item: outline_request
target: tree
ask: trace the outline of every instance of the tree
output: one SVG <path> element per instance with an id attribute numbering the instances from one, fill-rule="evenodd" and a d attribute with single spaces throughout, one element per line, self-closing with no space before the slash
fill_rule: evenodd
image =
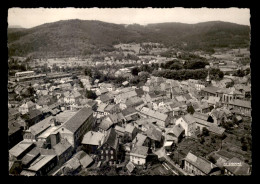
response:
<path id="1" fill-rule="evenodd" d="M 200 142 L 202 145 L 205 141 L 204 137 L 202 136 L 200 139 Z"/>
<path id="2" fill-rule="evenodd" d="M 87 98 L 95 100 L 97 97 L 96 93 L 90 90 L 86 90 L 86 94 L 85 95 Z"/>
<path id="3" fill-rule="evenodd" d="M 88 76 L 92 77 L 92 72 L 91 68 L 86 67 L 84 71 L 85 75 Z"/>
<path id="4" fill-rule="evenodd" d="M 135 67 L 131 69 L 131 71 L 132 75 L 133 75 L 137 76 L 140 71 L 138 67 Z"/>
<path id="5" fill-rule="evenodd" d="M 209 134 L 209 132 L 207 128 L 203 127 L 202 132 L 203 137 L 204 136 L 208 136 Z"/>
<path id="6" fill-rule="evenodd" d="M 187 107 L 187 112 L 191 114 L 193 114 L 195 111 L 192 105 L 191 105 Z"/>
<path id="7" fill-rule="evenodd" d="M 126 134 L 125 133 L 122 140 L 123 144 L 130 142 L 131 142 L 131 138 Z"/>
<path id="8" fill-rule="evenodd" d="M 214 164 L 216 163 L 216 161 L 214 157 L 213 156 L 209 156 L 208 160 Z"/>

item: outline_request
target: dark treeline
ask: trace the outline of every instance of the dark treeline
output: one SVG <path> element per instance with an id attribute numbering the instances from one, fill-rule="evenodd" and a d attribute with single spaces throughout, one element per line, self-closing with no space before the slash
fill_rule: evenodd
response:
<path id="1" fill-rule="evenodd" d="M 168 69 L 160 70 L 154 70 L 152 74 L 153 75 L 159 77 L 163 77 L 169 79 L 179 80 L 198 79 L 204 79 L 207 77 L 208 71 L 208 70 L 204 68 L 205 69 L 191 69 L 173 70 Z M 210 77 L 215 80 L 218 80 L 223 78 L 224 74 L 218 69 L 210 69 Z"/>

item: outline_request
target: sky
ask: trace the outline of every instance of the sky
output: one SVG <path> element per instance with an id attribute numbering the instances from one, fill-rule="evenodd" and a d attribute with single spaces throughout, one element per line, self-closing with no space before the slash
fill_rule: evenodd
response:
<path id="1" fill-rule="evenodd" d="M 131 24 L 135 23 L 143 25 L 153 23 L 174 22 L 178 22 L 192 24 L 201 22 L 212 21 L 222 21 L 235 23 L 243 25 L 250 25 L 250 9 L 228 8 L 215 9 L 203 8 L 191 9 L 185 8 L 57 8 L 10 8 L 8 11 L 8 24 L 13 26 L 16 25 L 20 26 L 24 28 L 30 28 L 46 23 L 55 22 L 61 20 L 75 19 L 88 20 L 97 20 L 111 23 L 122 24 Z"/>

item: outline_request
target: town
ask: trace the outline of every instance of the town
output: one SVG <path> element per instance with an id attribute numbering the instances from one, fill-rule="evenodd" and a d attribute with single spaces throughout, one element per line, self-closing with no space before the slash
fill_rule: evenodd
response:
<path id="1" fill-rule="evenodd" d="M 114 51 L 107 51 L 82 57 L 47 58 L 19 57 L 10 57 L 8 61 L 9 68 L 8 85 L 8 122 L 9 174 L 25 176 L 54 176 L 75 175 L 79 176 L 100 175 L 190 175 L 250 175 L 252 166 L 251 151 L 251 91 L 250 52 L 248 48 L 230 49 L 217 49 L 211 54 L 202 50 L 194 52 L 179 48 L 169 48 L 160 43 L 150 42 L 140 43 L 124 43 L 114 44 Z"/>

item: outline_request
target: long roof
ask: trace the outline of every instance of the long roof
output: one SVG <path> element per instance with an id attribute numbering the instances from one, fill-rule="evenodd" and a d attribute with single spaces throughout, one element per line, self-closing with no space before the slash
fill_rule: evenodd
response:
<path id="1" fill-rule="evenodd" d="M 146 107 L 143 107 L 140 112 L 144 114 L 154 118 L 157 119 L 161 120 L 162 121 L 166 121 L 166 120 L 168 116 L 168 115 L 161 113 L 157 111 L 155 111 Z"/>
<path id="2" fill-rule="evenodd" d="M 194 119 L 195 118 L 201 119 L 207 121 L 209 116 L 210 115 L 198 112 L 194 112 L 193 115 Z"/>
<path id="3" fill-rule="evenodd" d="M 71 131 L 72 132 L 76 132 L 79 128 L 93 113 L 92 109 L 87 107 L 84 107 L 81 109 L 63 125 L 63 127 Z"/>
<path id="4" fill-rule="evenodd" d="M 20 142 L 14 146 L 14 147 L 9 150 L 9 153 L 16 157 L 18 157 L 20 155 L 32 145 L 34 144 L 30 142 L 24 142 L 22 141 Z"/>
<path id="5" fill-rule="evenodd" d="M 189 152 L 185 158 L 185 160 L 192 164 L 193 165 L 206 174 L 209 174 L 213 168 L 218 167 L 209 161 L 201 157 L 195 155 L 190 152 Z"/>
<path id="6" fill-rule="evenodd" d="M 55 157 L 57 156 L 55 155 L 43 155 L 45 156 L 41 156 L 33 162 L 29 168 L 29 170 L 36 171 L 38 171 L 40 169 L 49 162 Z"/>
<path id="7" fill-rule="evenodd" d="M 225 168 L 231 172 L 236 175 L 249 175 L 250 173 L 250 166 L 246 163 L 235 157 L 233 157 L 233 158 L 227 161 L 227 163 L 226 161 L 227 165 L 224 165 Z M 239 166 L 233 166 L 235 165 L 231 166 L 233 165 L 228 166 L 228 164 L 231 164 L 233 163 L 241 163 L 241 165 Z"/>
<path id="8" fill-rule="evenodd" d="M 229 104 L 241 107 L 250 108 L 251 110 L 251 101 L 239 100 L 240 99 L 235 99 L 231 101 L 230 100 Z"/>
<path id="9" fill-rule="evenodd" d="M 213 86 L 210 86 L 206 87 L 200 90 L 203 91 L 204 91 L 215 94 L 217 91 L 221 89 L 222 88 L 220 88 Z"/>
<path id="10" fill-rule="evenodd" d="M 34 135 L 38 135 L 39 134 L 43 131 L 47 129 L 47 128 L 51 126 L 52 122 L 50 120 L 54 117 L 50 116 L 48 117 L 34 125 L 29 128 L 30 132 Z"/>

